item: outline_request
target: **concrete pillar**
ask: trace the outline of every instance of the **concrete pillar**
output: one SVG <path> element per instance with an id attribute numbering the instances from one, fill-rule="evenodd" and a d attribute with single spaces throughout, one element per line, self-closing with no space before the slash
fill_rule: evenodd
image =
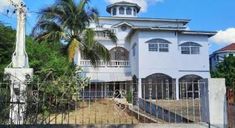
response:
<path id="1" fill-rule="evenodd" d="M 177 92 L 175 93 L 176 95 L 176 100 L 179 100 L 180 96 L 180 89 L 179 85 L 180 87 L 179 79 L 177 78 L 175 83 L 176 85 L 174 86 L 176 86 L 175 90 L 176 89 L 175 91 Z"/>
<path id="2" fill-rule="evenodd" d="M 222 128 L 226 128 L 227 126 L 227 109 L 226 92 L 225 79 L 210 79 L 206 80 L 202 80 L 200 83 L 200 98 L 201 110 L 201 117 L 203 122 L 207 122 L 209 124 L 213 127 Z"/>
<path id="3" fill-rule="evenodd" d="M 138 98 L 142 98 L 142 81 L 140 77 L 138 80 Z"/>

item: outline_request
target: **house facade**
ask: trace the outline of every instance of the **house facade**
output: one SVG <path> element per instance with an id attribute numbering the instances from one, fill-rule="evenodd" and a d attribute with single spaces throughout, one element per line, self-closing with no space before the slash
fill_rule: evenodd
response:
<path id="1" fill-rule="evenodd" d="M 210 67 L 211 71 L 212 71 L 216 70 L 216 66 L 221 62 L 223 62 L 224 58 L 229 56 L 230 55 L 235 56 L 235 43 L 231 43 L 230 45 L 225 46 L 225 47 L 218 50 L 214 52 L 210 55 Z"/>
<path id="2" fill-rule="evenodd" d="M 187 19 L 172 19 L 146 18 L 138 17 L 141 8 L 137 4 L 126 2 L 118 2 L 107 6 L 107 12 L 111 15 L 108 17 L 99 17 L 99 24 L 92 23 L 90 27 L 96 31 L 96 39 L 110 51 L 111 56 L 111 60 L 108 64 L 101 61 L 95 69 L 88 60 L 83 59 L 75 61 L 83 70 L 83 75 L 90 78 L 92 83 L 96 86 L 94 90 L 99 90 L 103 91 L 119 89 L 131 89 L 135 91 L 139 98 L 151 98 L 165 99 L 167 94 L 163 94 L 163 91 L 159 92 L 159 90 L 168 90 L 169 94 L 167 95 L 172 99 L 179 99 L 181 89 L 180 84 L 183 82 L 195 82 L 204 78 L 210 78 L 209 56 L 208 43 L 208 38 L 216 34 L 215 32 L 203 31 L 196 31 L 188 30 L 187 24 L 191 21 Z M 118 39 L 117 43 L 112 42 L 102 30 L 110 30 L 114 32 Z M 150 84 L 152 89 L 149 91 Z M 107 83 L 104 85 L 99 83 Z"/>

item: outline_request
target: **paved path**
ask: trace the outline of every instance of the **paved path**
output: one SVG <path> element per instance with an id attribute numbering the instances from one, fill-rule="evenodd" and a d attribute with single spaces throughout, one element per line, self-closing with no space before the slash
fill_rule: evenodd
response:
<path id="1" fill-rule="evenodd" d="M 136 125 L 88 125 L 84 126 L 76 125 L 37 125 L 31 126 L 33 125 L 24 126 L 26 125 L 22 126 L 13 126 L 13 128 L 208 128 L 208 125 L 204 124 L 138 124 Z M 0 125 L 0 128 L 5 127 Z M 212 126 L 211 128 L 213 128 Z"/>

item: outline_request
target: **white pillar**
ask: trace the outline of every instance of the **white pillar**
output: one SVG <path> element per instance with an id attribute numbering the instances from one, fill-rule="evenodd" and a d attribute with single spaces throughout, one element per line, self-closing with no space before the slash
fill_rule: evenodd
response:
<path id="1" fill-rule="evenodd" d="M 138 80 L 138 98 L 142 98 L 142 81 L 140 77 Z"/>
<path id="2" fill-rule="evenodd" d="M 25 50 L 25 32 L 26 12 L 27 10 L 25 5 L 19 1 L 18 3 L 14 3 L 13 1 L 10 1 L 14 6 L 17 11 L 17 27 L 16 42 L 15 51 L 13 54 L 12 59 L 12 63 L 11 67 L 6 67 L 4 73 L 8 75 L 9 75 L 9 79 L 11 82 L 10 88 L 11 92 L 9 122 L 11 124 L 23 124 L 25 120 L 25 114 L 27 102 L 27 97 L 26 93 L 27 83 L 32 76 L 33 74 L 33 69 L 29 68 L 28 62 L 28 58 L 27 54 Z"/>
<path id="3" fill-rule="evenodd" d="M 28 58 L 27 54 L 25 50 L 25 30 L 26 14 L 26 8 L 22 5 L 20 3 L 16 3 L 21 6 L 17 7 L 17 28 L 16 39 L 16 43 L 15 52 L 13 53 L 12 60 L 12 67 L 21 68 L 27 68 L 29 67 L 28 62 Z"/>
<path id="4" fill-rule="evenodd" d="M 219 128 L 226 128 L 227 126 L 227 109 L 226 92 L 225 79 L 209 79 L 207 80 L 203 80 L 203 82 L 200 82 L 200 95 L 201 113 L 201 117 L 203 122 L 206 122 L 210 124 L 211 126 Z"/>
<path id="5" fill-rule="evenodd" d="M 177 85 L 175 85 L 176 87 L 176 91 L 175 89 L 176 93 L 175 92 L 176 96 L 176 100 L 179 100 L 180 96 L 180 89 L 179 85 L 180 87 L 179 83 L 180 85 L 179 80 L 177 77 L 175 84 Z"/>

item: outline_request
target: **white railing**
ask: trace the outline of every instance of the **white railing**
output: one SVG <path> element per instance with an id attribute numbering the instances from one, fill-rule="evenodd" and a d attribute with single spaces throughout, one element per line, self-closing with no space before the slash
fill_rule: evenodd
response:
<path id="1" fill-rule="evenodd" d="M 98 62 L 97 66 L 100 67 L 106 67 L 119 68 L 123 68 L 130 67 L 130 62 L 125 60 L 112 60 L 108 62 L 100 61 Z M 80 66 L 85 67 L 93 67 L 90 60 L 81 60 L 80 62 Z"/>

